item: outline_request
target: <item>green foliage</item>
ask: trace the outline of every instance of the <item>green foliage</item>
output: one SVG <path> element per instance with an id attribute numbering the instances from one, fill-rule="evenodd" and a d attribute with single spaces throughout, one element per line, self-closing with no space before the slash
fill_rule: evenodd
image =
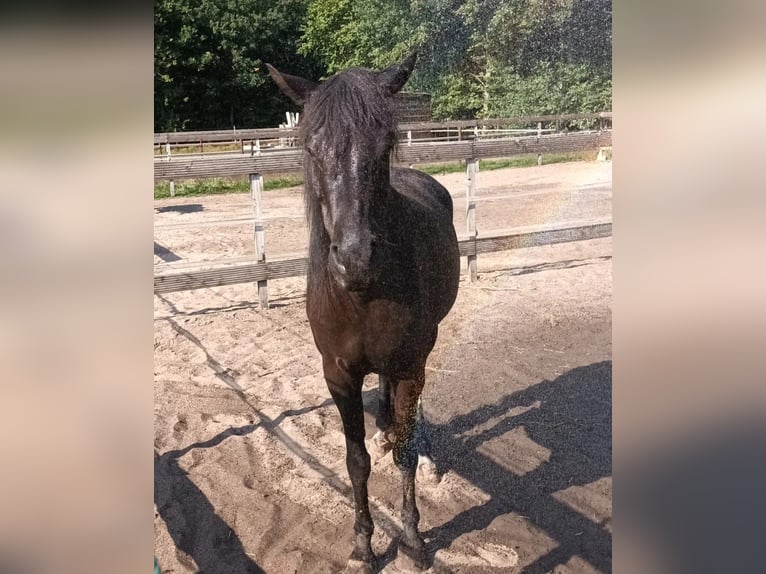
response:
<path id="1" fill-rule="evenodd" d="M 550 64 L 544 61 L 525 76 L 507 68 L 499 72 L 491 87 L 490 103 L 487 110 L 488 117 L 507 117 L 525 115 L 576 113 L 596 112 L 611 109 L 611 78 L 606 77 L 583 64 Z"/>
<path id="2" fill-rule="evenodd" d="M 266 74 L 264 63 L 268 62 L 297 72 L 314 73 L 315 66 L 296 55 L 300 24 L 305 20 L 307 0 L 159 0 L 155 2 L 155 131 L 271 126 L 277 125 L 288 105 Z"/>
<path id="3" fill-rule="evenodd" d="M 379 67 L 389 64 L 391 52 L 400 51 L 399 41 L 405 31 L 410 2 L 399 0 L 388 1 L 380 0 L 357 1 L 353 0 L 312 0 L 309 4 L 307 19 L 304 29 L 299 52 L 306 55 L 313 55 L 321 60 L 330 74 L 352 66 Z"/>
<path id="4" fill-rule="evenodd" d="M 418 64 L 406 89 L 431 92 L 435 118 L 468 118 L 504 115 L 599 111 L 611 108 L 611 0 L 280 0 L 155 0 L 155 130 L 275 126 L 294 105 L 278 91 L 263 69 L 266 61 L 289 73 L 319 79 L 351 66 L 382 68 L 400 59 L 415 48 L 419 54 Z"/>
<path id="5" fill-rule="evenodd" d="M 436 118 L 490 117 L 535 114 L 599 111 L 611 108 L 611 2 L 603 0 L 465 0 L 457 11 L 470 35 L 469 46 L 458 69 L 442 78 L 433 91 L 433 110 Z"/>
<path id="6" fill-rule="evenodd" d="M 456 72 L 444 76 L 432 94 L 432 113 L 435 119 L 472 119 L 479 116 L 482 108 L 482 100 L 481 86 L 470 78 L 466 73 Z"/>

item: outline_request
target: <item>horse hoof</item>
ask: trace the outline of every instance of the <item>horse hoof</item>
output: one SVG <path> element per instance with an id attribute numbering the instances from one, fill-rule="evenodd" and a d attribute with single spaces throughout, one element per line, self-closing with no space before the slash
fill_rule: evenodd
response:
<path id="1" fill-rule="evenodd" d="M 420 540 L 413 546 L 400 541 L 397 551 L 396 563 L 398 567 L 406 571 L 410 571 L 421 572 L 427 568 L 427 555 L 424 543 Z"/>
<path id="2" fill-rule="evenodd" d="M 417 481 L 427 485 L 434 486 L 438 485 L 441 481 L 442 477 L 439 473 L 436 464 L 429 460 L 420 463 L 417 468 Z"/>
<path id="3" fill-rule="evenodd" d="M 375 571 L 371 563 L 353 558 L 350 558 L 347 563 L 346 569 L 344 570 L 344 574 L 374 574 Z"/>

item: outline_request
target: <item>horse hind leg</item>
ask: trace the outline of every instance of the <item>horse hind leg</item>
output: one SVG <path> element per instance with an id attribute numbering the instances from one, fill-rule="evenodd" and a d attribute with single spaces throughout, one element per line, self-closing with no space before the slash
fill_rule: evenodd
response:
<path id="1" fill-rule="evenodd" d="M 393 390 L 392 381 L 382 373 L 379 377 L 379 388 L 378 397 L 379 405 L 376 423 L 378 430 L 370 441 L 369 447 L 370 453 L 374 460 L 378 460 L 384 456 L 393 448 L 395 441 L 395 435 L 393 427 Z"/>
<path id="2" fill-rule="evenodd" d="M 417 404 L 415 433 L 415 439 L 418 456 L 417 471 L 417 478 L 419 482 L 433 486 L 438 485 L 441 481 L 441 476 L 438 471 L 437 467 L 431 457 L 431 446 L 428 431 L 428 426 L 423 413 L 422 402 L 422 395 L 418 395 Z M 429 351 L 432 349 L 438 337 L 438 326 L 433 331 Z"/>
<path id="3" fill-rule="evenodd" d="M 418 481 L 428 485 L 434 486 L 439 484 L 442 478 L 434 462 L 431 457 L 431 447 L 427 429 L 427 423 L 424 417 L 422 407 L 422 394 L 418 400 L 416 413 L 415 434 L 415 442 L 418 456 L 416 476 Z"/>
<path id="4" fill-rule="evenodd" d="M 403 497 L 401 514 L 403 527 L 402 537 L 399 544 L 398 555 L 400 559 L 405 559 L 408 565 L 423 570 L 426 566 L 427 556 L 424 543 L 418 531 L 419 514 L 415 496 L 415 479 L 418 463 L 418 451 L 416 443 L 416 433 L 418 400 L 423 387 L 425 376 L 423 369 L 413 380 L 400 380 L 395 382 L 394 397 L 394 427 L 396 438 L 393 450 L 394 462 L 400 470 L 402 478 Z"/>

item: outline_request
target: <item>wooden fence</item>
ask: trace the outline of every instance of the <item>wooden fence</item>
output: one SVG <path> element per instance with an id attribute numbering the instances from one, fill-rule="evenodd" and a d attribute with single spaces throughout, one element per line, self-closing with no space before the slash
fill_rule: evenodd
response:
<path id="1" fill-rule="evenodd" d="M 203 265 L 199 265 L 195 268 L 170 268 L 154 275 L 154 292 L 158 294 L 242 283 L 265 282 L 271 279 L 278 279 L 304 275 L 307 270 L 307 256 L 259 261 L 254 258 L 249 261 L 238 261 L 233 263 L 219 262 Z M 482 237 L 462 238 L 459 242 L 460 256 L 473 257 L 475 274 L 475 263 L 477 254 L 605 237 L 611 236 L 612 224 L 609 219 L 599 219 L 552 226 L 548 225 L 514 229 Z M 261 304 L 266 308 L 267 304 L 261 299 Z"/>
<path id="2" fill-rule="evenodd" d="M 256 281 L 261 307 L 268 308 L 268 280 L 302 275 L 306 273 L 307 260 L 305 255 L 266 261 L 264 248 L 265 236 L 262 195 L 264 174 L 300 170 L 303 164 L 303 152 L 296 150 L 249 156 L 238 154 L 205 158 L 168 158 L 154 159 L 154 181 L 170 181 L 171 185 L 177 180 L 249 175 L 254 218 L 195 223 L 200 226 L 253 223 L 256 256 L 196 264 L 166 264 L 156 266 L 154 285 L 155 294 Z M 508 230 L 479 237 L 476 231 L 476 201 L 475 188 L 480 159 L 518 155 L 590 150 L 611 146 L 611 130 L 604 130 L 503 139 L 429 143 L 413 143 L 399 147 L 393 161 L 409 165 L 430 162 L 465 160 L 467 180 L 466 234 L 459 242 L 461 256 L 467 257 L 469 281 L 477 279 L 477 256 L 481 253 L 611 236 L 611 221 L 607 219 L 564 223 L 556 226 L 541 226 Z"/>
<path id="3" fill-rule="evenodd" d="M 564 122 L 598 120 L 600 129 L 606 127 L 607 123 L 611 124 L 612 112 L 599 112 L 597 113 L 525 116 L 469 120 L 400 122 L 399 129 L 401 134 L 447 129 L 460 131 L 467 139 L 471 137 L 471 130 L 487 127 L 499 128 L 504 126 L 542 124 L 560 125 Z M 264 129 L 246 129 L 199 131 L 165 132 L 154 134 L 154 144 L 192 144 L 220 142 L 235 142 L 297 137 L 299 128 L 266 128 Z"/>
<path id="4" fill-rule="evenodd" d="M 402 144 L 397 149 L 393 162 L 406 165 L 450 161 L 505 157 L 532 154 L 557 153 L 595 149 L 611 146 L 611 130 L 602 130 L 510 138 L 453 142 L 437 142 Z M 249 175 L 253 173 L 267 174 L 282 173 L 301 170 L 303 165 L 303 152 L 299 149 L 285 151 L 277 151 L 259 155 L 230 154 L 211 157 L 186 157 L 180 156 L 158 159 L 154 163 L 154 181 L 163 181 Z"/>

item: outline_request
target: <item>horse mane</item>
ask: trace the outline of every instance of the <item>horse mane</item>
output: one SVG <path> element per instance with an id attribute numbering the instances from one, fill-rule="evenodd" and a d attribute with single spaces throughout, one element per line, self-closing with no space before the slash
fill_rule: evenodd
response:
<path id="1" fill-rule="evenodd" d="M 323 142 L 338 158 L 348 153 L 351 142 L 356 138 L 380 139 L 387 138 L 395 148 L 398 127 L 393 98 L 385 94 L 378 84 L 375 72 L 364 68 L 351 68 L 324 81 L 311 95 L 305 105 L 300 124 L 300 140 L 305 150 L 307 138 L 321 133 Z M 321 251 L 326 254 L 329 248 L 327 235 L 324 230 L 319 197 L 314 191 L 308 161 L 304 161 L 304 200 L 307 221 L 310 229 L 309 258 L 318 265 L 323 259 Z"/>

